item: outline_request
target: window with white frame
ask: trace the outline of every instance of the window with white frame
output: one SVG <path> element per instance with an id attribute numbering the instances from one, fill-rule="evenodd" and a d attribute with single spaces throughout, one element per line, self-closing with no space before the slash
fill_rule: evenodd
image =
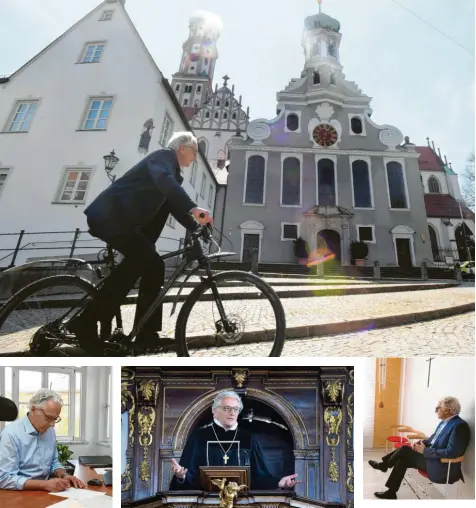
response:
<path id="1" fill-rule="evenodd" d="M 80 440 L 83 436 L 84 422 L 86 414 L 84 391 L 84 368 L 66 367 L 6 367 L 0 368 L 0 372 L 5 389 L 5 395 L 17 404 L 19 411 L 19 419 L 27 415 L 30 398 L 41 388 L 48 388 L 58 392 L 63 400 L 63 405 L 60 415 L 61 421 L 55 425 L 55 430 L 58 441 L 67 441 Z"/>
<path id="2" fill-rule="evenodd" d="M 206 176 L 203 172 L 202 176 L 200 192 L 200 195 L 203 199 L 205 196 L 206 180 L 207 180 Z"/>
<path id="3" fill-rule="evenodd" d="M 11 118 L 9 123 L 8 132 L 28 132 L 30 128 L 32 121 L 38 105 L 38 101 L 35 100 L 31 101 L 25 100 L 21 100 L 16 102 Z"/>
<path id="4" fill-rule="evenodd" d="M 85 203 L 85 197 L 88 187 L 92 171 L 89 169 L 66 169 L 63 176 L 62 181 L 57 198 L 57 202 L 68 203 Z"/>
<path id="5" fill-rule="evenodd" d="M 165 113 L 164 119 L 162 127 L 162 130 L 159 142 L 161 146 L 166 147 L 169 140 L 172 134 L 173 128 L 173 123 L 172 119 L 168 113 Z"/>
<path id="6" fill-rule="evenodd" d="M 197 163 L 194 161 L 192 164 L 192 168 L 191 168 L 189 181 L 194 188 L 196 184 L 197 168 Z"/>
<path id="7" fill-rule="evenodd" d="M 175 228 L 176 222 L 174 218 L 170 213 L 167 220 L 167 225 L 173 228 Z"/>
<path id="8" fill-rule="evenodd" d="M 7 178 L 9 173 L 9 169 L 7 168 L 0 168 L 0 196 L 1 196 L 3 188 L 5 187 L 6 181 Z"/>
<path id="9" fill-rule="evenodd" d="M 294 240 L 298 238 L 299 236 L 299 223 L 281 223 L 281 241 L 285 241 Z"/>
<path id="10" fill-rule="evenodd" d="M 95 43 L 87 43 L 84 48 L 81 59 L 81 63 L 99 63 L 101 59 L 104 50 L 105 44 L 104 42 L 99 42 Z"/>
<path id="11" fill-rule="evenodd" d="M 107 21 L 112 20 L 113 15 L 114 11 L 112 10 L 106 10 L 105 12 L 104 10 L 99 20 L 100 21 Z"/>
<path id="12" fill-rule="evenodd" d="M 214 191 L 213 187 L 210 183 L 209 189 L 208 202 L 208 206 L 211 207 L 213 206 L 213 203 Z"/>
<path id="13" fill-rule="evenodd" d="M 375 229 L 374 225 L 357 225 L 357 235 L 358 241 L 361 241 L 367 243 L 375 243 Z"/>
<path id="14" fill-rule="evenodd" d="M 265 186 L 265 180 L 266 158 L 260 155 L 251 155 L 248 159 L 245 180 L 245 188 L 244 203 L 249 204 L 264 204 Z"/>
<path id="15" fill-rule="evenodd" d="M 111 110 L 113 99 L 112 97 L 102 97 L 100 98 L 91 98 L 88 105 L 82 129 L 85 130 L 106 130 Z"/>
<path id="16" fill-rule="evenodd" d="M 386 164 L 386 169 L 388 188 L 391 209 L 408 209 L 409 207 L 406 186 L 404 169 L 401 163 L 396 161 L 388 161 Z"/>
<path id="17" fill-rule="evenodd" d="M 437 194 L 441 193 L 440 186 L 438 181 L 436 177 L 432 176 L 428 179 L 429 194 L 430 193 L 437 193 Z"/>
<path id="18" fill-rule="evenodd" d="M 300 206 L 301 200 L 301 163 L 299 158 L 290 156 L 292 157 L 286 157 L 282 162 L 281 201 L 281 206 Z"/>

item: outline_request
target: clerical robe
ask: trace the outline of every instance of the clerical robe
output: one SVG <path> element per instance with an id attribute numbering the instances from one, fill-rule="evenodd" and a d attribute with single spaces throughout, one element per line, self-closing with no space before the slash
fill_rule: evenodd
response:
<path id="1" fill-rule="evenodd" d="M 188 440 L 179 463 L 183 467 L 188 469 L 185 479 L 181 481 L 174 476 L 170 486 L 170 490 L 201 490 L 200 479 L 200 466 L 250 466 L 250 486 L 252 490 L 274 490 L 278 488 L 279 478 L 275 478 L 269 471 L 266 465 L 262 450 L 258 441 L 253 435 L 242 429 L 227 430 L 213 423 L 195 430 Z"/>

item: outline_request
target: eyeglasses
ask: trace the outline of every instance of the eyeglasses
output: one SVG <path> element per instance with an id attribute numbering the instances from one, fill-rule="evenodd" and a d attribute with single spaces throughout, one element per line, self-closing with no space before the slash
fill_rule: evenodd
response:
<path id="1" fill-rule="evenodd" d="M 36 408 L 38 409 L 42 412 L 45 418 L 48 423 L 52 423 L 54 422 L 56 424 L 60 422 L 62 420 L 61 417 L 51 417 L 46 414 L 41 408 Z"/>
<path id="2" fill-rule="evenodd" d="M 448 409 L 443 406 L 438 406 L 435 408 L 435 412 L 439 410 L 437 409 L 444 409 L 442 410 Z"/>
<path id="3" fill-rule="evenodd" d="M 226 412 L 228 413 L 235 412 L 233 413 L 238 413 L 240 412 L 240 408 L 239 407 L 223 406 L 218 406 L 221 408 Z"/>

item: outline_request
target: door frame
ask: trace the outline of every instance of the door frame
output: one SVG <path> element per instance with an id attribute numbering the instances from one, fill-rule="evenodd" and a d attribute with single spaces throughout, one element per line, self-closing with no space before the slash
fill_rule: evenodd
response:
<path id="1" fill-rule="evenodd" d="M 343 234 L 341 234 L 341 232 L 334 228 L 328 227 L 326 227 L 321 229 L 315 234 L 316 240 L 316 250 L 317 248 L 317 239 L 322 232 L 325 231 L 331 231 L 335 233 L 339 236 L 340 259 L 339 262 L 342 267 L 343 265 Z"/>
<path id="2" fill-rule="evenodd" d="M 396 243 L 396 239 L 408 239 L 410 242 L 410 252 L 412 267 L 416 266 L 415 258 L 414 243 L 414 233 L 416 232 L 407 226 L 397 226 L 391 230 L 393 237 L 394 250 L 396 266 L 400 266 L 399 264 Z"/>
<path id="3" fill-rule="evenodd" d="M 241 263 L 243 262 L 244 240 L 244 234 L 255 234 L 259 235 L 259 242 L 258 263 L 262 262 L 261 261 L 262 245 L 262 241 L 264 226 L 260 222 L 256 221 L 247 221 L 240 224 L 241 234 L 240 262 Z"/>

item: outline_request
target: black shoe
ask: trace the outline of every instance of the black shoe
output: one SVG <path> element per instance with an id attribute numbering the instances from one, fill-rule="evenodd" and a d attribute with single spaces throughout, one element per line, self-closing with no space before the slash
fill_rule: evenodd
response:
<path id="1" fill-rule="evenodd" d="M 369 460 L 368 462 L 370 466 L 374 469 L 379 470 L 383 472 L 385 472 L 388 470 L 388 466 L 386 466 L 384 462 L 378 462 L 373 460 Z"/>
<path id="2" fill-rule="evenodd" d="M 395 492 L 388 490 L 384 492 L 375 492 L 374 494 L 377 498 L 384 499 L 397 499 L 397 496 Z"/>
<path id="3" fill-rule="evenodd" d="M 102 350 L 98 336 L 97 321 L 88 320 L 80 315 L 74 318 L 69 322 L 65 326 L 68 331 L 75 334 L 81 348 L 90 353 L 96 354 L 100 355 Z"/>
<path id="4" fill-rule="evenodd" d="M 162 337 L 156 332 L 141 332 L 136 338 L 132 346 L 134 350 L 138 353 L 155 352 L 159 352 L 169 350 L 175 350 L 175 340 L 166 337 Z"/>

